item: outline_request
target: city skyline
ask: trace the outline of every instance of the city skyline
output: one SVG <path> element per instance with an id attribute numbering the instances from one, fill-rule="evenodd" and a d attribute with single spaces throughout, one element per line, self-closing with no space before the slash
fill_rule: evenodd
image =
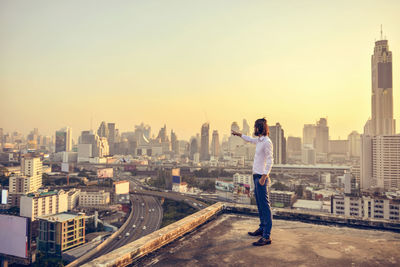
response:
<path id="1" fill-rule="evenodd" d="M 0 8 L 1 16 L 0 30 L 4 37 L 0 50 L 0 93 L 2 102 L 0 124 L 5 132 L 20 131 L 25 134 L 37 126 L 42 134 L 51 135 L 62 127 L 71 126 L 75 140 L 82 130 L 96 129 L 101 120 L 115 122 L 121 132 L 133 130 L 134 125 L 144 122 L 158 130 L 165 124 L 177 134 L 178 138 L 187 140 L 201 129 L 203 122 L 210 122 L 210 129 L 219 131 L 221 138 L 229 132 L 231 122 L 246 118 L 251 128 L 255 119 L 266 116 L 271 126 L 279 122 L 285 130 L 285 136 L 302 136 L 303 124 L 315 123 L 320 118 L 327 117 L 331 139 L 344 139 L 354 130 L 362 132 L 365 121 L 370 115 L 370 101 L 371 79 L 370 58 L 373 52 L 374 42 L 380 38 L 380 23 L 393 53 L 393 100 L 398 103 L 397 84 L 400 76 L 398 68 L 400 36 L 396 30 L 396 14 L 400 4 L 395 1 L 386 1 L 387 5 L 373 2 L 360 6 L 356 3 L 286 3 L 280 4 L 232 2 L 187 4 L 181 1 L 172 1 L 168 5 L 155 2 L 112 5 L 98 0 L 94 11 L 89 3 L 76 2 L 53 5 L 46 1 L 21 4 L 15 1 L 3 1 Z M 400 117 L 400 105 L 394 105 L 394 120 Z M 265 106 L 253 104 L 260 98 L 265 98 Z M 76 20 L 69 21 L 69 12 L 74 12 Z M 354 10 L 360 19 L 354 22 Z"/>

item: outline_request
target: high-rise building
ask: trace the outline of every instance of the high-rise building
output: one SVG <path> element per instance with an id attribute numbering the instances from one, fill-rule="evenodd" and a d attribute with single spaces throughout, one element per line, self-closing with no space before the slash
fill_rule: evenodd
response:
<path id="1" fill-rule="evenodd" d="M 197 138 L 192 138 L 190 142 L 189 156 L 192 161 L 194 159 L 194 155 L 199 152 L 198 145 Z"/>
<path id="2" fill-rule="evenodd" d="M 315 125 L 311 124 L 305 124 L 303 128 L 303 146 L 306 146 L 310 148 L 315 148 L 316 129 Z"/>
<path id="3" fill-rule="evenodd" d="M 203 161 L 207 161 L 210 159 L 209 146 L 209 123 L 204 123 L 201 128 L 201 136 L 200 155 L 200 160 Z"/>
<path id="4" fill-rule="evenodd" d="M 242 134 L 249 136 L 250 132 L 250 128 L 248 124 L 246 119 L 243 119 L 243 123 Z"/>
<path id="5" fill-rule="evenodd" d="M 105 121 L 102 121 L 97 131 L 97 135 L 100 137 L 105 137 L 107 138 L 109 134 L 108 126 Z"/>
<path id="6" fill-rule="evenodd" d="M 329 139 L 329 128 L 327 125 L 327 119 L 325 118 L 321 118 L 317 123 L 315 127 L 315 149 L 317 153 L 328 153 Z"/>
<path id="7" fill-rule="evenodd" d="M 379 188 L 383 188 L 386 190 L 398 190 L 400 187 L 400 135 L 381 135 L 373 137 L 372 142 L 372 156 L 373 160 L 372 165 L 372 173 L 373 185 Z"/>
<path id="8" fill-rule="evenodd" d="M 162 152 L 163 153 L 167 153 L 171 151 L 171 143 L 167 135 L 167 129 L 165 124 L 164 127 L 160 129 L 159 133 L 156 140 L 161 144 Z"/>
<path id="9" fill-rule="evenodd" d="M 216 158 L 218 158 L 220 153 L 219 135 L 217 130 L 214 130 L 213 132 L 211 146 L 211 155 Z"/>
<path id="10" fill-rule="evenodd" d="M 228 148 L 229 152 L 234 153 L 240 146 L 244 145 L 244 143 L 243 139 L 237 137 L 232 135 L 230 135 L 228 139 Z M 231 125 L 231 130 L 236 132 L 240 132 L 240 128 L 237 122 L 233 122 Z"/>
<path id="11" fill-rule="evenodd" d="M 177 155 L 179 154 L 179 141 L 178 141 L 176 133 L 172 130 L 171 131 L 171 149 L 174 154 Z"/>
<path id="12" fill-rule="evenodd" d="M 0 152 L 2 152 L 4 147 L 4 139 L 3 128 L 0 128 Z"/>
<path id="13" fill-rule="evenodd" d="M 41 158 L 30 155 L 24 155 L 21 160 L 21 175 L 11 175 L 9 181 L 9 187 L 10 193 L 25 193 L 36 192 L 42 185 L 42 167 L 43 169 Z"/>
<path id="14" fill-rule="evenodd" d="M 115 153 L 115 144 L 116 134 L 115 123 L 108 123 L 107 126 L 108 130 L 108 134 L 107 138 L 108 142 L 110 155 L 114 155 Z"/>
<path id="15" fill-rule="evenodd" d="M 91 131 L 82 131 L 81 135 L 79 139 L 79 144 L 90 144 L 91 146 L 92 147 L 86 146 L 79 146 L 78 144 L 78 157 L 80 153 L 80 148 L 85 151 L 89 149 L 91 149 L 91 153 L 86 152 L 83 154 L 87 154 L 93 157 L 103 157 L 107 155 L 108 155 L 109 151 L 107 139 L 105 137 L 101 138 L 95 133 Z"/>
<path id="16" fill-rule="evenodd" d="M 295 137 L 289 136 L 287 139 L 287 154 L 286 152 L 287 157 L 287 161 L 290 161 L 288 160 L 292 159 L 295 161 L 299 161 L 301 160 L 302 150 L 302 145 L 301 138 L 299 137 Z"/>
<path id="17" fill-rule="evenodd" d="M 66 127 L 56 132 L 55 152 L 67 152 L 71 151 L 72 147 L 72 129 L 68 127 Z"/>
<path id="18" fill-rule="evenodd" d="M 269 126 L 269 130 L 270 134 L 269 136 L 273 144 L 273 148 L 274 162 L 276 164 L 285 164 L 286 162 L 286 139 L 284 135 L 284 131 L 279 123 L 275 123 L 277 124 L 273 126 Z"/>
<path id="19" fill-rule="evenodd" d="M 150 139 L 151 133 L 151 127 L 149 125 L 145 125 L 144 123 L 139 124 L 141 125 L 136 125 L 135 128 L 135 136 L 138 140 L 139 138 L 139 136 L 143 136 L 148 140 Z"/>
<path id="20" fill-rule="evenodd" d="M 360 179 L 360 189 L 366 189 L 373 187 L 382 188 L 386 190 L 391 189 L 400 189 L 400 184 L 395 177 L 400 175 L 398 171 L 400 167 L 398 156 L 400 152 L 398 148 L 398 135 L 395 135 L 395 121 L 393 118 L 393 99 L 392 76 L 392 54 L 388 46 L 388 41 L 383 39 L 381 35 L 381 40 L 375 42 L 374 53 L 371 58 L 372 80 L 371 113 L 371 119 L 367 121 L 364 127 L 364 133 L 361 137 Z"/>
<path id="21" fill-rule="evenodd" d="M 355 131 L 354 131 L 348 135 L 349 151 L 349 156 L 352 157 L 360 157 L 361 147 L 361 137 L 359 133 Z"/>
<path id="22" fill-rule="evenodd" d="M 360 189 L 367 189 L 371 187 L 372 185 L 372 159 L 373 161 L 372 154 L 372 136 L 367 134 L 363 134 L 362 136 L 361 134 L 361 147 L 360 168 Z"/>
<path id="23" fill-rule="evenodd" d="M 301 153 L 302 144 L 301 142 L 301 138 L 299 137 L 295 137 L 289 136 L 287 139 L 287 150 L 288 154 L 292 152 Z"/>
<path id="24" fill-rule="evenodd" d="M 395 134 L 395 121 L 393 118 L 393 99 L 392 76 L 392 52 L 389 51 L 388 40 L 380 40 L 375 42 L 374 53 L 371 58 L 372 78 L 372 94 L 371 98 L 372 113 L 371 124 L 372 135 L 391 135 Z"/>

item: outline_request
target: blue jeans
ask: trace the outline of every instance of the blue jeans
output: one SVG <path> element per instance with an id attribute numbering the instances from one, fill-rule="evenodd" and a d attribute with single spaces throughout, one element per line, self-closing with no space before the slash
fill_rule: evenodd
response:
<path id="1" fill-rule="evenodd" d="M 260 221 L 259 229 L 263 231 L 263 237 L 268 239 L 270 237 L 272 225 L 272 213 L 269 198 L 269 189 L 270 181 L 268 177 L 264 185 L 259 185 L 259 179 L 263 176 L 258 174 L 253 174 L 254 183 L 255 187 L 254 191 L 258 209 Z"/>

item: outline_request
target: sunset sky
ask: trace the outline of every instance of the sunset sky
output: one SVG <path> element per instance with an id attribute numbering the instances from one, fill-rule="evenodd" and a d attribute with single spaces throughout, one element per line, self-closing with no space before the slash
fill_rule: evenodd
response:
<path id="1" fill-rule="evenodd" d="M 37 126 L 40 133 L 50 135 L 63 126 L 71 126 L 75 137 L 83 130 L 90 129 L 90 122 L 93 117 L 93 128 L 97 129 L 101 121 L 115 122 L 120 131 L 132 131 L 134 125 L 144 122 L 151 125 L 154 135 L 166 123 L 168 130 L 174 129 L 180 139 L 187 139 L 200 131 L 201 124 L 208 121 L 212 130 L 217 129 L 221 136 L 229 133 L 230 123 L 246 118 L 251 126 L 255 119 L 265 116 L 270 124 L 280 123 L 288 136 L 301 136 L 304 123 L 313 123 L 321 117 L 327 117 L 331 139 L 344 138 L 353 130 L 361 131 L 370 114 L 371 88 L 371 58 L 375 40 L 380 38 L 381 23 L 393 55 L 394 115 L 400 130 L 400 29 L 400 0 L 362 1 L 236 1 L 232 0 L 130 1 L 36 1 L 0 0 L 0 127 L 6 132 L 17 130 L 25 134 Z"/>

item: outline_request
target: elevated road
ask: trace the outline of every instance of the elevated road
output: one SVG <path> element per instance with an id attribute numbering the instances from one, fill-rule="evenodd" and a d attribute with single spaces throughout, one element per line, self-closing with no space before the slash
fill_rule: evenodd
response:
<path id="1" fill-rule="evenodd" d="M 135 195 L 131 194 L 131 198 L 133 205 L 133 215 L 131 219 L 126 222 L 126 228 L 122 231 L 118 237 L 101 250 L 99 251 L 86 261 L 84 262 L 88 262 L 98 257 L 116 249 L 124 245 L 150 233 L 158 230 L 161 225 L 163 216 L 163 210 L 161 205 L 155 197 L 142 195 Z"/>

